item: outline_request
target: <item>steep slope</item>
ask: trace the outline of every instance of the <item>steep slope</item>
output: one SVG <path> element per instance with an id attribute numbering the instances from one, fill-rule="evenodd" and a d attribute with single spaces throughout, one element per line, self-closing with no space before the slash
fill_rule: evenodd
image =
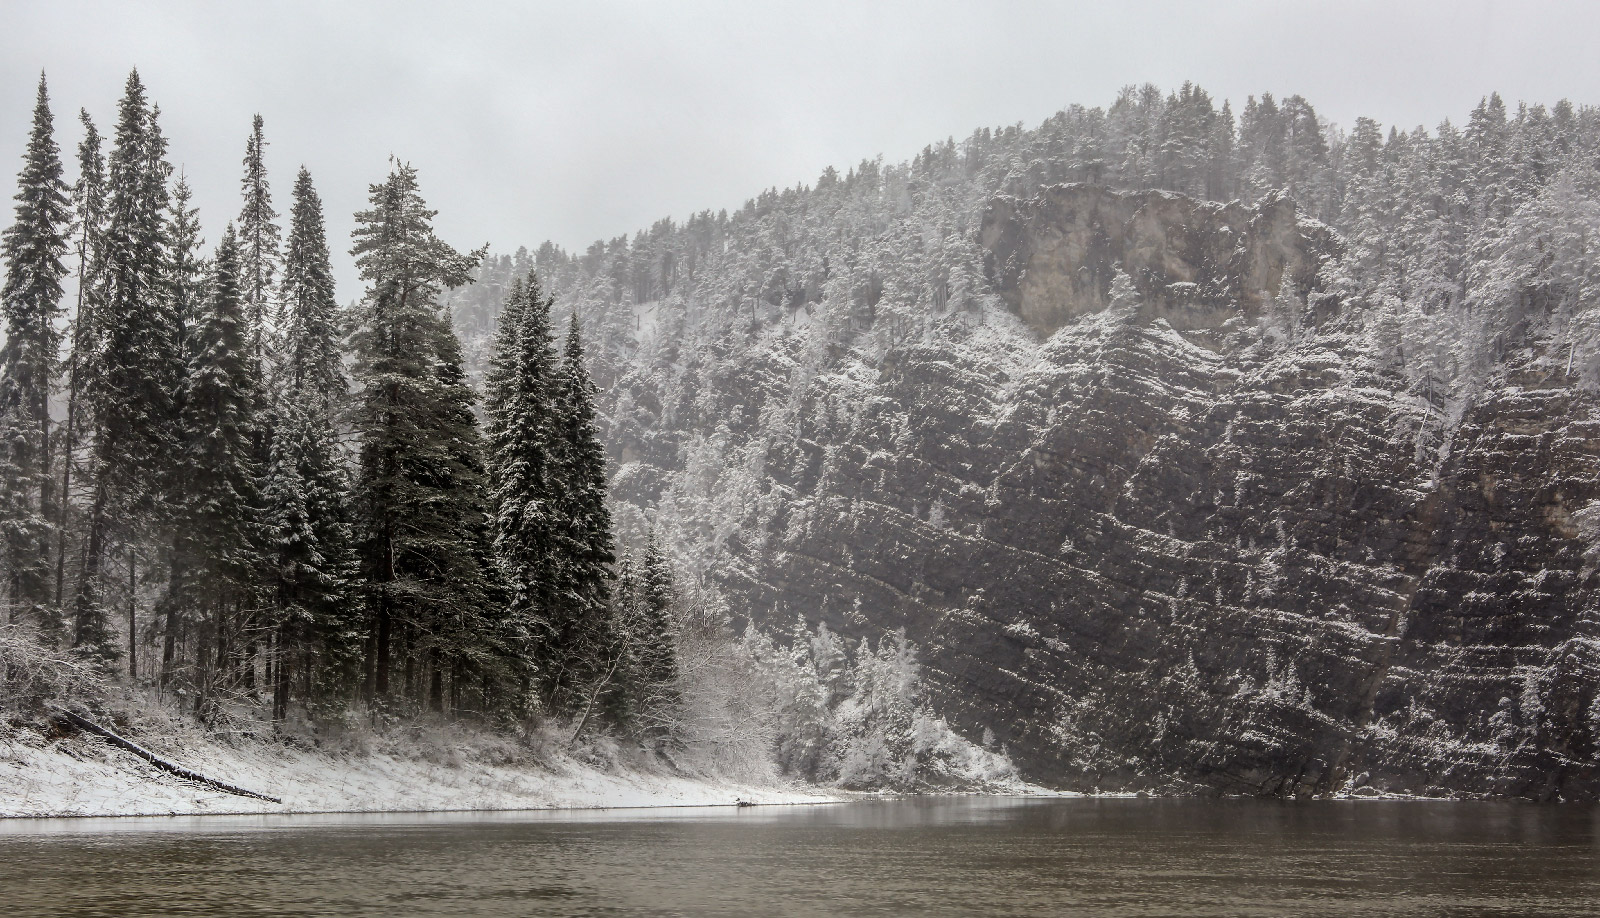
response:
<path id="1" fill-rule="evenodd" d="M 618 516 L 625 529 L 663 526 L 690 571 L 761 627 L 786 630 L 798 615 L 854 639 L 903 626 L 922 649 L 940 713 L 974 740 L 990 731 L 1032 778 L 1076 789 L 1155 789 L 1281 795 L 1400 792 L 1592 799 L 1600 795 L 1595 565 L 1600 564 L 1600 350 L 1593 161 L 1600 124 L 1592 110 L 1520 113 L 1514 128 L 1486 101 L 1465 140 L 1453 129 L 1373 143 L 1375 124 L 1358 125 L 1342 146 L 1275 159 L 1252 146 L 1204 180 L 1138 159 L 1137 108 L 1070 110 L 1032 131 L 983 132 L 894 168 L 871 162 L 808 189 L 766 193 L 736 214 L 703 214 L 568 256 L 551 246 L 488 266 L 483 285 L 456 302 L 463 327 L 489 327 L 495 284 L 530 266 L 583 318 L 605 394 Z M 1533 150 L 1564 130 L 1560 155 L 1509 165 L 1503 150 Z M 1152 186 L 1238 190 L 1244 201 L 1214 203 Z"/>
<path id="2" fill-rule="evenodd" d="M 1573 517 L 1600 493 L 1593 400 L 1564 379 L 1509 365 L 1447 432 L 1439 409 L 1413 397 L 1332 319 L 1288 342 L 1259 333 L 1276 270 L 1224 268 L 1217 283 L 1248 290 L 1231 312 L 1210 302 L 1191 310 L 1158 294 L 1196 275 L 1132 250 L 1137 234 L 1111 231 L 1090 248 L 1098 264 L 1069 249 L 1053 276 L 1101 276 L 1102 287 L 1076 299 L 1038 282 L 1019 297 L 1022 316 L 1071 315 L 1042 346 L 1029 346 L 1025 333 L 950 328 L 938 341 L 891 352 L 879 366 L 820 377 L 791 439 L 767 446 L 746 517 L 713 571 L 736 605 L 777 626 L 805 614 L 846 633 L 903 626 L 926 649 L 950 717 L 976 734 L 990 727 L 1031 773 L 1082 788 L 1207 787 L 1246 793 L 1319 793 L 1360 785 L 1387 791 L 1594 795 L 1592 588 Z M 1310 280 L 1328 235 L 1314 223 L 1297 230 L 1287 201 L 1253 209 L 1188 205 L 1172 223 L 1145 210 L 1171 211 L 1171 195 L 1121 197 L 1097 188 L 1050 189 L 1015 237 L 1035 254 L 1018 276 L 1038 276 L 1040 253 L 1064 235 L 1062 201 L 1087 196 L 1180 248 L 1208 254 L 1194 264 L 1285 264 Z M 1111 264 L 1129 266 L 1152 294 L 1120 308 L 1105 306 Z M 1250 246 L 1219 246 L 1211 235 L 1280 221 L 1287 206 L 1290 229 L 1249 233 Z"/>

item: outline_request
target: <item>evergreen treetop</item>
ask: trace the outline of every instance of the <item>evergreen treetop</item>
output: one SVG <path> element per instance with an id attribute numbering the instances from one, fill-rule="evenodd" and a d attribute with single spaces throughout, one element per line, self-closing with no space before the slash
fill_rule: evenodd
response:
<path id="1" fill-rule="evenodd" d="M 294 185 L 290 229 L 280 290 L 283 344 L 278 382 L 287 399 L 331 411 L 349 389 L 343 365 L 334 282 L 321 202 L 308 170 L 301 168 Z"/>
<path id="2" fill-rule="evenodd" d="M 241 189 L 243 204 L 238 221 L 242 291 L 245 298 L 250 332 L 250 346 L 253 358 L 259 362 L 266 362 L 271 336 L 271 303 L 280 257 L 280 229 L 276 222 L 278 214 L 273 206 L 264 160 L 265 140 L 263 134 L 263 117 L 258 113 L 253 117 L 251 134 L 247 141 Z"/>
<path id="3" fill-rule="evenodd" d="M 0 344 L 0 561 L 6 576 L 6 598 L 12 618 L 23 612 L 38 615 L 49 596 L 49 532 L 54 516 L 51 467 L 49 398 L 62 336 L 57 321 L 60 314 L 71 211 L 44 78 L 41 73 L 31 132 L 18 180 L 14 222 L 0 237 L 0 255 L 5 261 L 5 277 L 0 289 L 0 312 L 5 338 Z"/>

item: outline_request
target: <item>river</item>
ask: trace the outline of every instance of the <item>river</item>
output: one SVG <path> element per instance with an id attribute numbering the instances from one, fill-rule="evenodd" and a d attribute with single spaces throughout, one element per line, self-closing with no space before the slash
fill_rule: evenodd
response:
<path id="1" fill-rule="evenodd" d="M 100 820 L 0 820 L 0 913 L 11 918 L 52 915 L 407 916 L 1232 916 L 1600 916 L 1600 809 L 1486 802 L 942 798 L 813 806 L 475 814 L 206 817 Z"/>

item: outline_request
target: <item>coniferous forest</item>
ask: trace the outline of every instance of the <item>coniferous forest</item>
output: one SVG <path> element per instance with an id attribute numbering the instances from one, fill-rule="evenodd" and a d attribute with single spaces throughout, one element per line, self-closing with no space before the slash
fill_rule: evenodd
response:
<path id="1" fill-rule="evenodd" d="M 393 159 L 345 242 L 328 238 L 314 174 L 268 175 L 262 118 L 242 132 L 238 214 L 201 215 L 168 154 L 158 108 L 135 72 L 106 132 L 80 112 L 82 142 L 68 157 L 42 77 L 5 251 L 5 344 L 0 356 L 0 531 L 12 694 L 69 699 L 74 679 L 146 693 L 214 728 L 296 735 L 304 723 L 463 721 L 501 732 L 623 737 L 680 761 L 766 760 L 788 775 L 865 787 L 916 785 L 946 771 L 1023 768 L 1080 786 L 1349 790 L 1355 761 L 1455 763 L 1437 786 L 1534 786 L 1555 772 L 1539 756 L 1593 748 L 1600 721 L 1582 636 L 1599 498 L 1578 442 L 1599 366 L 1595 216 L 1600 123 L 1593 108 L 1480 101 L 1459 129 L 1329 124 L 1304 97 L 1260 94 L 1237 108 L 1196 86 L 1125 88 L 1107 108 L 1071 105 L 1034 128 L 1008 126 L 934 144 L 901 165 L 872 159 L 801 185 L 569 252 L 549 243 L 509 255 L 459 249 L 437 236 L 417 169 Z M 1565 430 L 1526 468 L 1511 460 L 1538 417 Z M 353 258 L 361 290 L 334 290 L 334 252 Z M 1257 637 L 1219 645 L 1196 616 Z M 1459 670 L 1476 680 L 1435 686 L 1427 673 Z"/>
<path id="2" fill-rule="evenodd" d="M 1600 56 L 1600 6 L 1565 0 L 1340 4 L 844 3 L 456 3 L 27 0 L 0 6 L 0 737 L 0 912 L 4 915 L 879 915 L 1600 914 Z"/>
<path id="3" fill-rule="evenodd" d="M 435 711 L 507 723 L 538 712 L 613 721 L 645 717 L 676 670 L 669 612 L 673 577 L 663 554 L 647 544 L 621 564 L 607 511 L 605 469 L 579 326 L 560 321 L 534 273 L 516 279 L 482 401 L 466 381 L 459 343 L 438 296 L 469 281 L 484 252 L 460 252 L 436 235 L 416 170 L 399 162 L 371 190 L 350 247 L 366 289 L 352 309 L 337 304 L 322 205 L 311 172 L 299 170 L 281 216 L 261 157 L 268 142 L 259 115 L 243 145 L 239 212 L 208 245 L 185 178 L 171 167 L 156 105 L 134 71 L 108 135 L 84 115 L 75 180 L 68 183 L 46 83 L 41 77 L 13 224 L 5 233 L 5 350 L 0 358 L 6 617 L 78 659 L 179 700 L 205 720 L 241 699 L 262 700 L 280 721 L 293 705 L 324 712 L 359 705 L 398 714 Z"/>
<path id="4" fill-rule="evenodd" d="M 714 772 L 782 769 L 810 781 L 906 787 L 947 771 L 1010 773 L 1005 761 L 961 742 L 931 712 L 904 634 L 862 643 L 852 662 L 823 624 L 814 635 L 801 619 L 789 646 L 732 631 L 733 616 L 713 594 L 682 588 L 652 523 L 637 528 L 637 545 L 620 545 L 609 513 L 607 456 L 580 316 L 560 313 L 531 266 L 495 286 L 499 314 L 472 386 L 448 295 L 482 276 L 486 250 L 461 252 L 437 236 L 416 168 L 395 159 L 358 214 L 349 250 L 365 289 L 351 305 L 338 304 L 322 204 L 311 171 L 300 168 L 281 216 L 263 160 L 265 123 L 256 115 L 243 145 L 239 211 L 209 246 L 185 176 L 171 168 L 156 105 L 133 71 L 108 136 L 84 112 L 74 180 L 69 184 L 45 78 L 41 75 L 12 227 L 5 233 L 5 348 L 0 357 L 5 619 L 0 648 L 7 707 L 103 705 L 109 686 L 144 694 L 218 732 L 298 734 L 355 719 L 378 727 L 431 717 L 525 735 L 540 724 L 554 726 L 569 748 L 586 733 L 621 737 Z M 811 666 L 812 643 L 836 652 Z"/>

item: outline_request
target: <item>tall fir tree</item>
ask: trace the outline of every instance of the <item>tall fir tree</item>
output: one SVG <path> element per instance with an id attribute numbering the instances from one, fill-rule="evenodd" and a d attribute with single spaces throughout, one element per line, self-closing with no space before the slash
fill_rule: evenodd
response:
<path id="1" fill-rule="evenodd" d="M 173 348 L 172 330 L 176 323 L 165 287 L 167 183 L 171 170 L 165 159 L 166 144 L 158 125 L 158 110 L 148 104 L 144 87 L 136 70 L 130 74 L 120 107 L 115 143 L 108 161 L 106 225 L 96 270 L 96 349 L 87 365 L 88 392 L 94 418 L 91 494 L 84 562 L 74 613 L 74 647 L 91 658 L 110 659 L 119 655 L 111 641 L 106 566 L 113 540 L 120 538 L 131 554 L 137 538 L 157 511 L 165 464 L 177 453 L 173 436 L 175 391 L 182 374 L 182 355 Z M 129 647 L 133 648 L 133 624 L 130 620 Z"/>
<path id="2" fill-rule="evenodd" d="M 563 684 L 552 686 L 552 701 L 558 710 L 569 707 L 590 693 L 590 684 L 614 672 L 613 662 L 621 647 L 610 621 L 610 595 L 615 555 L 607 497 L 605 458 L 596 427 L 594 405 L 595 389 L 585 368 L 579 321 L 575 312 L 571 316 L 561 364 L 553 391 L 552 458 L 548 490 L 555 518 L 555 556 L 550 572 L 553 590 L 547 616 L 551 622 L 551 646 L 547 652 L 558 672 L 567 674 Z"/>
<path id="3" fill-rule="evenodd" d="M 353 339 L 358 390 L 354 421 L 360 445 L 355 493 L 363 578 L 369 598 L 369 638 L 365 666 L 365 695 L 379 703 L 400 695 L 391 677 L 397 655 L 407 677 L 418 677 L 418 665 L 441 667 L 440 630 L 482 614 L 486 588 L 481 552 L 474 544 L 474 532 L 483 529 L 482 476 L 472 453 L 480 447 L 469 391 L 460 370 L 459 345 L 436 301 L 443 289 L 467 283 L 483 251 L 459 254 L 433 233 L 433 216 L 419 193 L 415 168 L 396 164 L 386 182 L 371 187 L 371 209 L 358 213 L 352 253 L 368 286 Z M 404 690 L 420 695 L 416 678 L 405 678 Z"/>
<path id="4" fill-rule="evenodd" d="M 193 192 L 182 174 L 174 184 L 167 231 L 169 243 L 164 274 L 170 314 L 175 323 L 171 331 L 173 341 L 186 366 L 172 409 L 179 420 L 175 438 L 183 448 L 184 424 L 188 375 L 192 362 L 193 330 L 209 311 L 212 292 L 211 262 L 204 256 L 204 246 L 197 208 L 191 206 Z M 185 596 L 182 583 L 184 546 L 189 534 L 184 531 L 182 510 L 189 499 L 189 463 L 181 460 L 168 464 L 164 501 L 178 515 L 168 534 L 170 543 L 168 591 L 161 604 L 160 627 L 162 650 L 158 679 L 163 688 L 173 676 L 180 640 L 186 636 L 194 614 L 184 607 Z"/>
<path id="5" fill-rule="evenodd" d="M 567 679 L 559 667 L 555 624 L 550 615 L 555 586 L 554 561 L 560 546 L 551 487 L 554 477 L 553 442 L 557 433 L 554 420 L 556 373 L 551 345 L 548 302 L 532 272 L 525 281 L 515 281 L 497 329 L 486 384 L 488 443 L 487 463 L 493 511 L 495 560 L 508 592 L 504 629 L 514 652 L 517 681 L 525 697 L 536 687 L 547 703 Z"/>
<path id="6" fill-rule="evenodd" d="M 169 242 L 165 275 L 170 314 L 175 321 L 172 331 L 175 346 L 180 353 L 185 353 L 185 341 L 190 330 L 205 307 L 210 290 L 211 263 L 203 254 L 204 246 L 198 208 L 191 206 L 193 194 L 185 176 L 180 174 L 172 189 L 172 197 L 167 232 Z"/>
<path id="7" fill-rule="evenodd" d="M 177 438 L 183 479 L 182 504 L 174 509 L 178 535 L 174 561 L 179 621 L 197 631 L 195 638 L 201 644 L 198 704 L 206 704 L 220 689 L 243 678 L 238 652 L 250 638 L 251 614 L 256 601 L 260 543 L 258 473 L 253 451 L 257 420 L 255 365 L 249 354 L 248 319 L 240 282 L 240 254 L 235 232 L 230 224 L 217 248 L 210 293 L 193 326 Z"/>
<path id="8" fill-rule="evenodd" d="M 348 393 L 340 349 L 338 313 L 322 207 L 308 171 L 302 168 L 297 178 L 281 289 L 283 343 L 275 373 L 279 402 L 265 488 L 276 647 L 273 705 L 275 720 L 283 720 L 297 680 L 308 702 L 325 703 L 341 699 L 352 686 L 359 662 L 361 623 L 347 602 L 357 574 L 348 507 L 349 484 L 342 466 L 335 423 Z"/>
<path id="9" fill-rule="evenodd" d="M 280 260 L 281 229 L 276 222 L 278 215 L 273 206 L 264 160 L 265 141 L 262 115 L 255 114 L 251 134 L 247 141 L 241 185 L 243 204 L 238 223 L 241 269 L 241 285 L 246 304 L 249 338 L 248 345 L 253 359 L 265 368 L 271 347 L 272 315 L 271 307 Z"/>
<path id="10" fill-rule="evenodd" d="M 53 599 L 58 610 L 62 609 L 65 596 L 65 579 L 73 498 L 72 483 L 88 413 L 87 399 L 83 398 L 88 362 L 97 349 L 96 304 L 100 286 L 95 273 L 103 263 L 101 249 L 104 232 L 105 188 L 105 165 L 99 132 L 86 111 L 79 111 L 85 135 L 77 150 L 79 176 L 73 187 L 72 198 L 76 223 L 75 247 L 77 296 L 71 324 L 71 342 L 67 359 L 65 417 L 60 429 L 61 482 L 56 527 L 56 563 Z"/>
<path id="11" fill-rule="evenodd" d="M 679 669 L 675 639 L 674 609 L 676 604 L 676 590 L 671 565 L 661 548 L 653 528 L 648 535 L 639 570 L 638 601 L 644 631 L 634 637 L 640 647 L 638 654 L 640 679 L 654 705 L 669 706 L 677 702 Z"/>
<path id="12" fill-rule="evenodd" d="M 0 254 L 7 267 L 0 293 L 0 311 L 6 336 L 0 347 L 0 566 L 4 573 L 8 621 L 24 617 L 49 625 L 51 528 L 56 518 L 50 431 L 49 397 L 59 358 L 62 334 L 57 322 L 61 313 L 71 211 L 44 78 L 41 74 L 30 135 L 18 181 L 14 224 L 0 237 Z"/>
<path id="13" fill-rule="evenodd" d="M 344 370 L 339 327 L 339 315 L 322 205 L 309 172 L 302 167 L 294 185 L 290 227 L 279 294 L 283 343 L 277 370 L 276 390 L 291 394 L 302 404 L 311 405 L 331 418 L 347 396 L 349 384 Z"/>
<path id="14" fill-rule="evenodd" d="M 504 596 L 493 570 L 492 529 L 483 442 L 474 407 L 476 397 L 466 376 L 460 343 L 446 315 L 442 316 L 436 332 L 437 376 L 440 392 L 439 432 L 444 448 L 443 476 L 438 484 L 443 496 L 440 535 L 449 551 L 435 550 L 433 556 L 449 563 L 440 567 L 452 585 L 425 626 L 427 638 L 416 651 L 427 655 L 430 673 L 427 704 L 435 711 L 444 710 L 444 674 L 452 673 L 451 686 L 458 703 L 464 681 L 472 674 L 498 676 L 505 647 L 491 609 L 503 608 Z M 485 707 L 505 707 L 503 699 L 485 698 Z"/>

